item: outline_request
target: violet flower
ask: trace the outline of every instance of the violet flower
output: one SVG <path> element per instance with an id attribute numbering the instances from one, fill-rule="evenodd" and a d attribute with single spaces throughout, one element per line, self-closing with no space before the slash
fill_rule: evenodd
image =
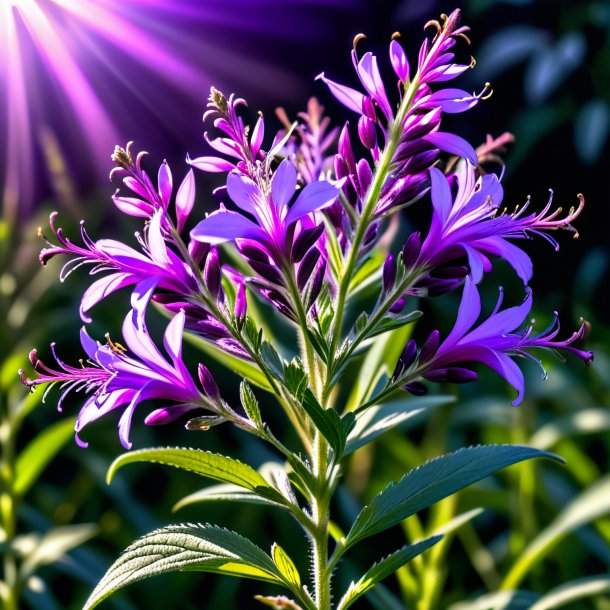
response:
<path id="1" fill-rule="evenodd" d="M 466 277 L 462 299 L 454 327 L 444 341 L 440 342 L 438 331 L 434 331 L 420 351 L 413 376 L 433 381 L 466 382 L 476 379 L 476 373 L 463 365 L 470 362 L 478 362 L 491 368 L 504 378 L 517 392 L 517 398 L 511 403 L 515 406 L 522 402 L 524 394 L 524 379 L 522 371 L 512 359 L 519 356 L 539 361 L 529 353 L 531 349 L 544 348 L 569 353 L 579 358 L 587 365 L 593 361 L 594 353 L 573 346 L 584 337 L 586 327 L 585 323 L 565 341 L 555 341 L 560 329 L 557 313 L 549 327 L 541 333 L 534 335 L 533 326 L 523 326 L 532 306 L 532 297 L 529 289 L 525 299 L 520 305 L 501 310 L 502 292 L 493 313 L 476 327 L 475 324 L 481 313 L 481 303 L 479 293 L 474 282 Z M 403 354 L 404 363 L 399 361 L 400 370 L 395 372 L 395 376 L 415 361 L 413 346 L 408 345 Z M 420 393 L 421 385 L 416 381 L 407 383 L 405 389 Z"/>
<path id="2" fill-rule="evenodd" d="M 89 310 L 107 296 L 122 288 L 136 284 L 147 278 L 154 278 L 160 288 L 185 296 L 197 291 L 197 283 L 191 268 L 167 245 L 162 228 L 164 209 L 158 209 L 153 212 L 144 237 L 137 235 L 141 248 L 141 252 L 117 240 L 103 239 L 93 242 L 81 222 L 81 235 L 84 246 L 77 246 L 64 236 L 63 230 L 55 225 L 56 213 L 51 214 L 50 221 L 51 230 L 60 244 L 54 244 L 48 241 L 49 247 L 42 250 L 39 258 L 43 265 L 55 255 L 67 255 L 72 258 L 63 266 L 60 276 L 62 283 L 74 269 L 83 265 L 94 265 L 89 274 L 110 273 L 92 283 L 82 297 L 80 305 L 80 314 L 83 321 L 90 322 Z"/>
<path id="3" fill-rule="evenodd" d="M 38 359 L 36 349 L 30 353 L 30 359 L 38 375 L 36 379 L 25 379 L 24 371 L 20 371 L 23 383 L 31 388 L 41 385 L 50 384 L 45 393 L 55 384 L 59 382 L 62 392 L 58 405 L 60 411 L 67 393 L 83 391 L 89 396 L 79 413 L 75 429 L 77 443 L 82 446 L 88 445 L 79 438 L 79 434 L 84 427 L 115 409 L 124 408 L 118 424 L 119 437 L 124 447 L 130 449 L 129 433 L 133 414 L 139 404 L 149 399 L 172 401 L 172 406 L 152 412 L 145 422 L 149 424 L 169 423 L 187 411 L 205 406 L 210 407 L 210 402 L 197 387 L 182 359 L 182 340 L 185 318 L 184 312 L 179 313 L 169 322 L 164 335 L 164 347 L 170 358 L 169 363 L 150 338 L 145 322 L 145 310 L 157 285 L 156 278 L 148 278 L 135 287 L 131 300 L 132 309 L 125 318 L 122 331 L 127 349 L 108 338 L 107 344 L 103 345 L 91 339 L 84 328 L 80 332 L 81 343 L 87 355 L 87 361 L 76 367 L 64 363 L 55 353 L 55 344 L 51 345 L 53 355 L 59 366 L 59 370 L 52 369 Z"/>
<path id="4" fill-rule="evenodd" d="M 476 283 L 481 280 L 484 272 L 489 270 L 491 266 L 488 255 L 503 257 L 513 268 L 522 281 L 527 284 L 532 277 L 533 267 L 531 259 L 524 251 L 509 240 L 523 239 L 534 235 L 544 237 L 558 250 L 560 245 L 547 232 L 564 228 L 578 235 L 571 224 L 581 212 L 584 206 L 584 198 L 579 194 L 579 208 L 572 208 L 565 217 L 559 218 L 561 207 L 551 213 L 552 196 L 540 214 L 525 214 L 529 201 L 521 208 L 510 214 L 500 210 L 504 191 L 496 174 L 478 175 L 474 167 L 462 160 L 458 165 L 454 180 L 457 184 L 453 196 L 449 180 L 436 168 L 430 168 L 432 205 L 433 209 L 430 229 L 421 247 L 417 264 L 426 267 L 442 267 L 462 256 L 467 256 L 471 276 Z"/>
<path id="5" fill-rule="evenodd" d="M 381 77 L 376 57 L 368 51 L 359 60 L 355 47 L 352 53 L 354 67 L 366 94 L 328 79 L 322 72 L 318 77 L 327 84 L 332 94 L 349 109 L 359 114 L 358 133 L 362 144 L 369 149 L 376 165 L 381 162 L 382 155 L 389 171 L 375 209 L 375 215 L 381 215 L 415 200 L 422 194 L 427 182 L 426 170 L 438 160 L 440 151 L 467 158 L 472 164 L 477 164 L 477 155 L 471 145 L 458 135 L 439 131 L 442 113 L 459 113 L 470 109 L 489 93 L 487 85 L 478 95 L 454 88 L 432 91 L 430 84 L 446 82 L 457 77 L 473 64 L 459 64 L 452 49 L 459 38 L 466 39 L 467 27 L 459 25 L 460 11 L 456 10 L 448 17 L 443 17 L 443 24 L 434 21 L 427 23 L 436 27 L 436 34 L 433 40 L 426 39 L 421 46 L 417 70 L 411 79 L 410 68 L 404 50 L 397 40 L 392 40 L 389 51 L 391 64 L 398 79 L 398 88 L 401 96 L 398 111 L 394 110 Z M 358 209 L 370 185 L 372 171 L 364 159 L 356 162 L 346 129 L 340 138 L 339 152 L 335 166 L 337 177 L 350 176 L 350 185 L 343 188 L 346 198 Z M 355 46 L 364 35 L 355 38 Z"/>

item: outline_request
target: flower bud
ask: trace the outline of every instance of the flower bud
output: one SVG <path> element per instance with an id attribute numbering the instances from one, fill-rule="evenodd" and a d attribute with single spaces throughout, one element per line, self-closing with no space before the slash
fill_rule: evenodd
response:
<path id="1" fill-rule="evenodd" d="M 425 343 L 424 343 L 420 352 L 420 356 L 419 360 L 421 364 L 423 364 L 431 360 L 436 353 L 438 349 L 440 342 L 440 335 L 438 330 L 434 330 L 429 336 Z"/>
<path id="2" fill-rule="evenodd" d="M 302 230 L 294 242 L 291 251 L 291 260 L 296 263 L 300 262 L 305 255 L 321 236 L 324 230 L 324 224 L 322 223 L 312 228 Z"/>
<path id="3" fill-rule="evenodd" d="M 206 396 L 215 402 L 220 399 L 220 394 L 219 389 L 211 373 L 207 367 L 201 363 L 198 365 L 198 376 L 203 390 Z"/>
<path id="4" fill-rule="evenodd" d="M 299 267 L 297 274 L 297 286 L 300 292 L 304 289 L 311 276 L 316 264 L 320 257 L 320 251 L 314 247 L 308 251 Z"/>
<path id="5" fill-rule="evenodd" d="M 238 286 L 235 302 L 235 311 L 234 309 L 235 316 L 239 325 L 243 324 L 246 315 L 247 307 L 247 300 L 245 284 L 242 280 Z"/>
<path id="6" fill-rule="evenodd" d="M 421 237 L 419 232 L 415 232 L 410 235 L 405 243 L 402 251 L 403 257 L 403 264 L 408 269 L 414 267 L 418 259 L 421 248 Z"/>
<path id="7" fill-rule="evenodd" d="M 377 135 L 374 123 L 366 116 L 361 116 L 358 122 L 358 132 L 361 142 L 367 149 L 372 150 L 377 144 Z"/>
<path id="8" fill-rule="evenodd" d="M 383 291 L 387 292 L 393 288 L 396 277 L 397 269 L 396 261 L 391 253 L 386 257 L 383 267 L 382 276 L 382 281 Z"/>
<path id="9" fill-rule="evenodd" d="M 207 288 L 214 299 L 218 300 L 220 294 L 221 282 L 221 271 L 217 249 L 212 247 L 207 258 L 204 270 L 204 280 Z"/>
<path id="10" fill-rule="evenodd" d="M 420 382 L 415 381 L 404 385 L 403 388 L 410 393 L 415 396 L 421 396 L 426 395 L 428 391 L 424 384 Z"/>

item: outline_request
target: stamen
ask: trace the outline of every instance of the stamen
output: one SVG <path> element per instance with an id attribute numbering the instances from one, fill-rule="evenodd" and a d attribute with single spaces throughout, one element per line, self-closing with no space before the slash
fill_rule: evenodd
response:
<path id="1" fill-rule="evenodd" d="M 353 47 L 354 51 L 357 51 L 357 46 L 360 41 L 367 38 L 366 34 L 360 33 L 354 37 L 353 43 Z"/>

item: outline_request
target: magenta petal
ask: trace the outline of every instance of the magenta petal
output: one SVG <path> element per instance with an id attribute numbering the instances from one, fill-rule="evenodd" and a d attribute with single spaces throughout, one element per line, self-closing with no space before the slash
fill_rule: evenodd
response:
<path id="1" fill-rule="evenodd" d="M 82 327 L 80 333 L 80 338 L 81 344 L 85 352 L 90 359 L 95 360 L 98 349 L 98 343 L 87 334 L 85 327 Z"/>
<path id="2" fill-rule="evenodd" d="M 230 162 L 220 157 L 208 156 L 204 156 L 193 159 L 190 159 L 187 155 L 187 163 L 192 166 L 203 171 L 214 173 L 221 172 L 228 172 L 234 169 L 234 165 Z"/>
<path id="3" fill-rule="evenodd" d="M 417 105 L 418 108 L 433 108 L 440 107 L 442 111 L 448 114 L 459 113 L 463 112 L 475 106 L 479 101 L 479 97 L 473 95 L 463 90 L 454 88 L 442 89 L 431 94 L 420 100 Z"/>
<path id="4" fill-rule="evenodd" d="M 107 296 L 120 288 L 136 283 L 140 279 L 131 274 L 125 273 L 114 273 L 98 280 L 91 285 L 86 291 L 81 299 L 80 310 L 80 315 L 82 320 L 87 323 L 93 320 L 85 313 Z"/>
<path id="5" fill-rule="evenodd" d="M 394 118 L 381 76 L 379 70 L 376 57 L 370 52 L 366 52 L 357 65 L 357 71 L 363 85 L 369 94 L 376 102 L 385 116 L 390 121 Z"/>
<path id="6" fill-rule="evenodd" d="M 250 145 L 252 150 L 252 154 L 253 154 L 255 158 L 259 151 L 263 141 L 264 135 L 264 120 L 261 114 L 258 119 L 252 132 L 252 135 L 250 141 Z"/>
<path id="7" fill-rule="evenodd" d="M 175 315 L 169 323 L 164 334 L 164 347 L 172 359 L 175 367 L 177 362 L 181 360 L 183 333 L 185 321 L 185 315 L 184 311 L 181 311 Z"/>
<path id="8" fill-rule="evenodd" d="M 296 189 L 297 181 L 297 173 L 293 163 L 288 158 L 280 163 L 273 176 L 271 184 L 271 192 L 276 208 L 279 212 L 286 208 Z"/>
<path id="9" fill-rule="evenodd" d="M 151 258 L 162 267 L 171 268 L 172 262 L 168 254 L 168 250 L 166 242 L 162 234 L 161 224 L 164 214 L 163 210 L 158 210 L 153 216 L 150 221 L 147 235 Z"/>
<path id="10" fill-rule="evenodd" d="M 323 81 L 328 87 L 337 100 L 348 108 L 361 115 L 363 111 L 364 95 L 357 91 L 349 87 L 337 83 L 325 77 L 324 73 L 322 73 L 315 78 Z"/>
<path id="11" fill-rule="evenodd" d="M 204 242 L 211 244 L 217 244 L 234 240 L 238 238 L 248 238 L 260 241 L 266 240 L 267 236 L 265 232 L 253 222 L 238 213 L 229 211 L 218 211 L 211 214 L 206 218 L 197 224 L 191 232 L 190 235 L 193 240 Z"/>
<path id="12" fill-rule="evenodd" d="M 409 80 L 410 72 L 408 60 L 402 46 L 396 40 L 392 40 L 389 50 L 390 52 L 390 60 L 393 68 L 400 81 L 405 82 Z"/>
<path id="13" fill-rule="evenodd" d="M 286 225 L 288 226 L 295 222 L 300 218 L 308 214 L 327 207 L 331 205 L 339 195 L 340 189 L 325 181 L 319 181 L 307 185 L 301 192 L 296 201 L 290 209 L 286 218 Z"/>
<path id="14" fill-rule="evenodd" d="M 113 202 L 120 211 L 131 216 L 147 218 L 154 212 L 154 208 L 148 203 L 140 199 L 131 197 L 123 197 L 117 196 L 118 190 L 112 197 Z"/>
<path id="15" fill-rule="evenodd" d="M 192 210 L 195 199 L 195 180 L 192 168 L 186 175 L 179 187 L 176 195 L 175 206 L 176 208 L 177 224 L 178 231 L 181 232 Z"/>
<path id="16" fill-rule="evenodd" d="M 157 409 L 152 412 L 145 418 L 144 423 L 151 426 L 162 425 L 173 422 L 184 414 L 194 409 L 200 408 L 199 406 L 191 404 L 181 404 Z"/>
<path id="17" fill-rule="evenodd" d="M 158 192 L 165 210 L 167 210 L 173 189 L 173 181 L 171 171 L 166 161 L 164 161 L 161 165 L 158 172 Z"/>
<path id="18" fill-rule="evenodd" d="M 435 132 L 422 137 L 422 139 L 440 150 L 451 154 L 460 156 L 465 158 L 475 165 L 478 165 L 478 159 L 474 148 L 464 139 L 457 135 L 446 132 Z"/>

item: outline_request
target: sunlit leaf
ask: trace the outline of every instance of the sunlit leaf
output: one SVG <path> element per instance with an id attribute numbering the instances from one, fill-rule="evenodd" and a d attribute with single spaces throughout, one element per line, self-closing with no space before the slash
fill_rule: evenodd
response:
<path id="1" fill-rule="evenodd" d="M 501 469 L 524 460 L 540 457 L 560 459 L 552 454 L 528 447 L 515 445 L 488 445 L 460 449 L 454 453 L 447 454 L 429 461 L 405 475 L 400 481 L 392 483 L 372 499 L 370 503 L 360 512 L 346 538 L 345 549 L 350 547 L 361 540 L 389 528 L 421 510 Z"/>
<path id="2" fill-rule="evenodd" d="M 282 507 L 282 505 L 267 499 L 253 492 L 236 485 L 228 484 L 211 485 L 184 497 L 173 506 L 172 511 L 175 512 L 193 504 L 209 502 L 236 502 L 234 501 L 246 503 Z"/>
<path id="3" fill-rule="evenodd" d="M 401 399 L 373 406 L 356 415 L 356 423 L 353 429 L 349 434 L 344 452 L 344 456 L 349 454 L 372 441 L 381 435 L 408 420 L 435 408 L 453 402 L 454 398 L 450 396 L 435 396 L 411 397 L 406 395 Z"/>
<path id="4" fill-rule="evenodd" d="M 301 587 L 301 579 L 298 571 L 294 563 L 281 546 L 276 543 L 274 543 L 271 550 L 271 556 L 278 570 L 281 574 L 286 582 L 298 589 Z"/>
<path id="5" fill-rule="evenodd" d="M 255 579 L 278 584 L 282 584 L 277 569 L 269 556 L 248 539 L 234 532 L 212 525 L 183 524 L 163 528 L 145 535 L 128 547 L 106 573 L 88 599 L 83 610 L 87 610 L 96 606 L 115 591 L 135 582 L 160 574 L 176 571 L 199 571 L 230 575 Z"/>
<path id="6" fill-rule="evenodd" d="M 441 540 L 441 536 L 436 536 L 414 544 L 406 546 L 388 556 L 376 563 L 356 582 L 352 582 L 349 588 L 341 600 L 338 605 L 337 610 L 344 610 L 350 606 L 360 597 L 366 593 L 371 589 L 379 582 L 392 574 L 401 567 Z"/>
<path id="7" fill-rule="evenodd" d="M 501 591 L 483 595 L 475 599 L 457 602 L 451 605 L 447 610 L 531 610 L 533 604 L 540 598 L 539 594 L 533 592 L 520 590 L 516 591 Z"/>
<path id="8" fill-rule="evenodd" d="M 144 462 L 161 464 L 192 472 L 201 476 L 226 483 L 234 484 L 251 491 L 265 498 L 286 505 L 286 501 L 280 493 L 276 490 L 253 468 L 232 458 L 196 449 L 176 448 L 155 448 L 128 452 L 118 457 L 111 465 L 107 474 L 107 480 L 109 484 L 117 470 L 127 464 Z"/>
<path id="9" fill-rule="evenodd" d="M 553 420 L 539 429 L 530 439 L 529 444 L 542 449 L 548 449 L 564 438 L 574 436 L 578 434 L 592 434 L 604 432 L 610 429 L 610 411 L 606 408 L 590 408 L 581 410 Z"/>

